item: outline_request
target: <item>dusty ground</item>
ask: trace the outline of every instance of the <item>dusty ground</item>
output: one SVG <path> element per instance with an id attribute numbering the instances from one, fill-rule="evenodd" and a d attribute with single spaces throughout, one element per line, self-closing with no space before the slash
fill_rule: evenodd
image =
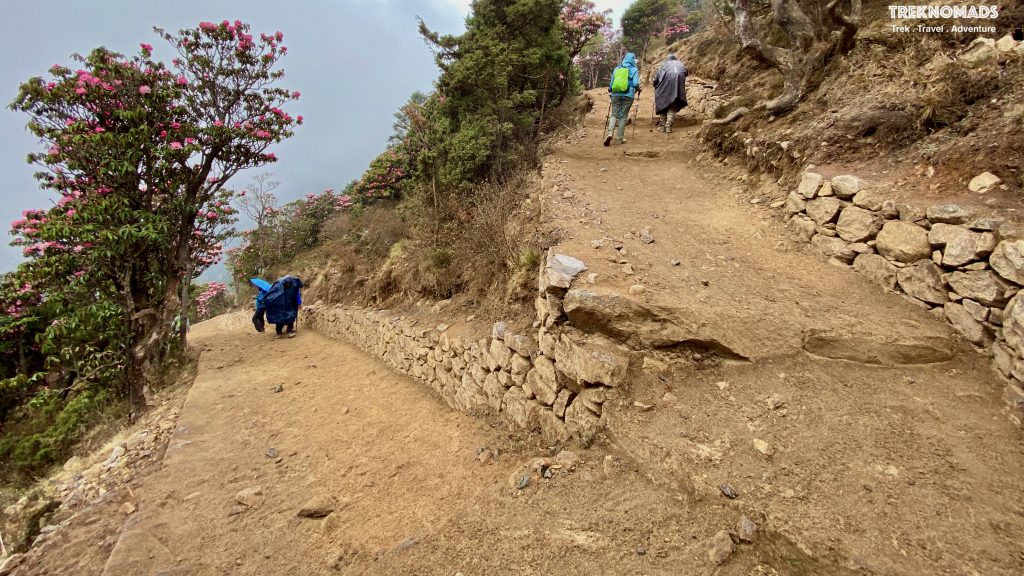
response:
<path id="1" fill-rule="evenodd" d="M 20 566 L 13 574 L 129 575 L 134 574 L 497 574 L 711 574 L 714 568 L 706 565 L 707 539 L 723 528 L 734 530 L 740 513 L 718 504 L 692 508 L 645 480 L 620 454 L 601 447 L 575 450 L 583 460 L 576 470 L 556 469 L 552 479 L 534 478 L 520 491 L 508 483 L 535 459 L 554 452 L 489 420 L 449 411 L 426 387 L 393 373 L 375 359 L 347 345 L 306 332 L 293 339 L 277 340 L 250 332 L 242 315 L 224 316 L 194 327 L 191 341 L 203 350 L 198 376 L 183 409 L 161 470 L 124 488 L 124 499 L 138 508 L 126 521 L 118 500 L 58 534 L 47 553 Z M 758 545 L 743 544 L 718 574 L 772 573 L 766 564 L 759 569 Z M 297 511 L 310 502 L 327 502 L 335 511 L 329 520 L 298 518 Z M 259 486 L 262 492 L 250 508 L 236 501 L 238 491 Z M 477 449 L 485 446 L 499 449 L 497 460 L 484 464 L 477 460 Z"/>
<path id="2" fill-rule="evenodd" d="M 767 196 L 754 205 L 720 166 L 702 158 L 689 128 L 668 136 L 639 125 L 626 146 L 600 146 L 605 101 L 601 93 L 583 133 L 561 144 L 545 164 L 544 225 L 562 231 L 558 250 L 584 259 L 598 287 L 624 292 L 637 283 L 646 290 L 635 298 L 665 307 L 748 361 L 698 361 L 675 350 L 678 362 L 641 371 L 606 408 L 614 442 L 576 450 L 583 461 L 576 470 L 555 469 L 551 480 L 534 476 L 522 491 L 511 485 L 535 459 L 559 452 L 492 419 L 450 412 L 426 387 L 399 375 L 350 346 L 305 331 L 291 341 L 253 334 L 243 315 L 227 316 L 196 326 L 191 339 L 203 352 L 198 373 L 159 472 L 135 479 L 50 537 L 44 554 L 31 555 L 13 574 L 639 574 L 893 574 L 1008 575 L 1024 573 L 1022 439 L 1001 412 L 1000 385 L 982 357 L 954 338 L 943 321 L 845 268 L 835 267 L 787 238 Z M 925 334 L 949 345 L 953 358 L 940 364 L 882 367 L 809 356 L 802 348 L 807 330 L 826 330 L 842 338 L 900 342 Z M 734 530 L 741 513 L 762 525 L 755 544 L 742 544 L 724 565 L 708 564 L 709 538 L 722 529 Z M 296 516 L 307 502 L 335 510 L 327 521 Z M 484 464 L 476 458 L 479 448 L 498 449 L 497 460 Z M 260 494 L 241 505 L 238 493 L 258 486 Z M 655 240 L 644 244 L 638 232 L 647 227 Z M 722 496 L 722 484 L 735 490 L 735 500 Z M 126 516 L 125 501 L 138 509 Z"/>
<path id="3" fill-rule="evenodd" d="M 643 372 L 632 382 L 631 396 L 607 407 L 615 439 L 655 476 L 672 485 L 688 486 L 698 502 L 720 501 L 719 484 L 728 483 L 740 493 L 734 505 L 769 518 L 769 525 L 808 555 L 792 565 L 794 573 L 838 573 L 838 565 L 872 574 L 1019 574 L 1024 572 L 1024 547 L 1017 536 L 1024 527 L 1022 466 L 1024 461 L 1020 432 L 1002 415 L 1001 385 L 983 357 L 951 335 L 945 322 L 894 294 L 886 293 L 850 268 L 831 265 L 804 245 L 790 243 L 768 197 L 755 204 L 727 178 L 728 169 L 701 157 L 690 128 L 669 135 L 649 130 L 647 120 L 627 132 L 627 145 L 602 148 L 604 97 L 599 90 L 584 133 L 559 148 L 545 166 L 547 224 L 565 231 L 558 251 L 582 258 L 596 278 L 595 287 L 626 293 L 630 286 L 642 284 L 647 290 L 635 298 L 676 310 L 679 318 L 749 358 L 751 362 L 699 363 Z M 808 330 L 825 330 L 841 339 L 854 337 L 897 342 L 922 334 L 947 341 L 955 356 L 945 363 L 887 368 L 815 357 L 802 351 L 802 335 Z M 655 242 L 642 243 L 638 231 L 648 226 Z M 812 558 L 824 562 L 824 568 L 797 569 Z M 766 442 L 767 455 L 755 449 L 754 439 Z M 635 399 L 655 408 L 641 411 L 630 402 Z M 772 394 L 784 403 L 772 409 L 767 400 Z M 622 242 L 624 254 L 613 251 L 614 240 Z M 595 249 L 591 241 L 604 238 L 604 245 Z"/>

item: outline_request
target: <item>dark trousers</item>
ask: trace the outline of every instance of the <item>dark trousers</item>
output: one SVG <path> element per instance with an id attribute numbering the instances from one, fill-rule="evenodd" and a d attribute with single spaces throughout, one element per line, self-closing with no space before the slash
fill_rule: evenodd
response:
<path id="1" fill-rule="evenodd" d="M 277 334 L 281 334 L 283 329 L 287 326 L 287 333 L 295 333 L 295 321 L 292 322 L 287 324 L 275 324 L 275 330 Z M 298 310 L 295 310 L 295 317 L 297 321 Z"/>
<path id="2" fill-rule="evenodd" d="M 252 318 L 253 324 L 257 332 L 265 332 L 265 309 L 261 308 L 257 308 Z"/>

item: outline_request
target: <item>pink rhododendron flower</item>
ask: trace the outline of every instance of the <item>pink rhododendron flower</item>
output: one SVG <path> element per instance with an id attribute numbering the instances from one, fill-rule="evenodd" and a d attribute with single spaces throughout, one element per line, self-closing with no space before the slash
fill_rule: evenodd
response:
<path id="1" fill-rule="evenodd" d="M 220 127 L 224 126 L 224 124 L 221 120 L 217 120 L 213 122 L 213 125 L 216 127 Z"/>
<path id="2" fill-rule="evenodd" d="M 276 160 L 276 155 L 273 153 L 267 153 L 263 155 L 265 159 L 270 160 Z"/>
<path id="3" fill-rule="evenodd" d="M 82 87 L 78 87 L 80 88 L 76 88 L 75 93 L 81 95 L 86 93 L 86 89 Z"/>
<path id="4" fill-rule="evenodd" d="M 195 143 L 195 139 L 190 137 L 186 137 L 188 138 L 185 138 L 185 144 L 191 144 Z"/>
<path id="5" fill-rule="evenodd" d="M 170 148 L 173 149 L 177 150 L 182 148 L 183 147 L 181 143 L 176 141 L 174 141 L 170 143 Z"/>
<path id="6" fill-rule="evenodd" d="M 180 129 L 181 126 L 180 123 L 176 122 L 172 122 L 171 125 L 172 129 Z"/>
<path id="7" fill-rule="evenodd" d="M 151 88 L 147 85 L 143 85 L 138 88 L 140 94 L 148 94 L 151 92 Z"/>
<path id="8" fill-rule="evenodd" d="M 179 75 L 177 78 L 177 84 L 181 85 L 185 85 L 187 84 L 187 80 L 184 75 Z"/>
<path id="9" fill-rule="evenodd" d="M 153 49 L 152 45 L 145 43 L 141 43 L 140 46 L 142 50 L 151 52 Z"/>
<path id="10" fill-rule="evenodd" d="M 297 123 L 301 125 L 303 122 L 303 117 L 304 116 L 300 115 L 296 117 L 296 119 Z"/>
<path id="11" fill-rule="evenodd" d="M 97 126 L 94 131 L 97 133 L 100 133 L 105 132 L 105 129 L 101 127 Z"/>
<path id="12" fill-rule="evenodd" d="M 297 99 L 301 97 L 301 92 L 299 91 L 295 91 L 292 93 L 292 97 L 295 99 Z"/>

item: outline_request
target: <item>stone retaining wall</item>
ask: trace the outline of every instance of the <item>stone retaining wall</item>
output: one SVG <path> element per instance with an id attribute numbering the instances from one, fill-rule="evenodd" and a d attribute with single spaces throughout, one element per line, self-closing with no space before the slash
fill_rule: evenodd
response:
<path id="1" fill-rule="evenodd" d="M 813 171 L 804 173 L 797 189 L 780 206 L 790 215 L 788 225 L 800 240 L 810 243 L 834 263 L 852 267 L 888 290 L 903 294 L 906 298 L 948 320 L 963 337 L 990 356 L 996 372 L 1007 382 L 1005 390 L 1011 417 L 1019 426 L 1024 415 L 1024 296 L 1024 241 L 1001 220 L 982 216 L 956 204 L 934 205 L 924 212 L 886 198 L 854 175 L 841 175 L 828 180 Z M 999 183 L 989 180 L 989 186 Z"/>
<path id="2" fill-rule="evenodd" d="M 604 425 L 602 405 L 615 395 L 615 387 L 624 381 L 631 356 L 625 347 L 598 337 L 586 335 L 566 325 L 561 302 L 573 277 L 585 269 L 582 262 L 567 256 L 550 253 L 540 275 L 540 289 L 536 302 L 537 318 L 530 334 L 512 332 L 502 321 L 495 324 L 489 337 L 475 339 L 450 336 L 446 325 L 426 326 L 420 319 L 387 311 L 354 307 L 313 305 L 303 314 L 304 323 L 322 333 L 348 341 L 368 352 L 378 356 L 395 369 L 428 385 L 454 409 L 465 411 L 487 406 L 520 427 L 541 432 L 548 443 L 565 442 L 575 437 L 584 441 Z"/>

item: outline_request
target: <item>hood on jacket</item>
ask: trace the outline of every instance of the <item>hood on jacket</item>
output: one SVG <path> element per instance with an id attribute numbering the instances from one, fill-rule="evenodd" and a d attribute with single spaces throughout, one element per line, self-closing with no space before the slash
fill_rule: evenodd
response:
<path id="1" fill-rule="evenodd" d="M 622 61 L 621 66 L 628 67 L 636 67 L 636 58 L 634 54 L 630 52 L 625 55 Z"/>

